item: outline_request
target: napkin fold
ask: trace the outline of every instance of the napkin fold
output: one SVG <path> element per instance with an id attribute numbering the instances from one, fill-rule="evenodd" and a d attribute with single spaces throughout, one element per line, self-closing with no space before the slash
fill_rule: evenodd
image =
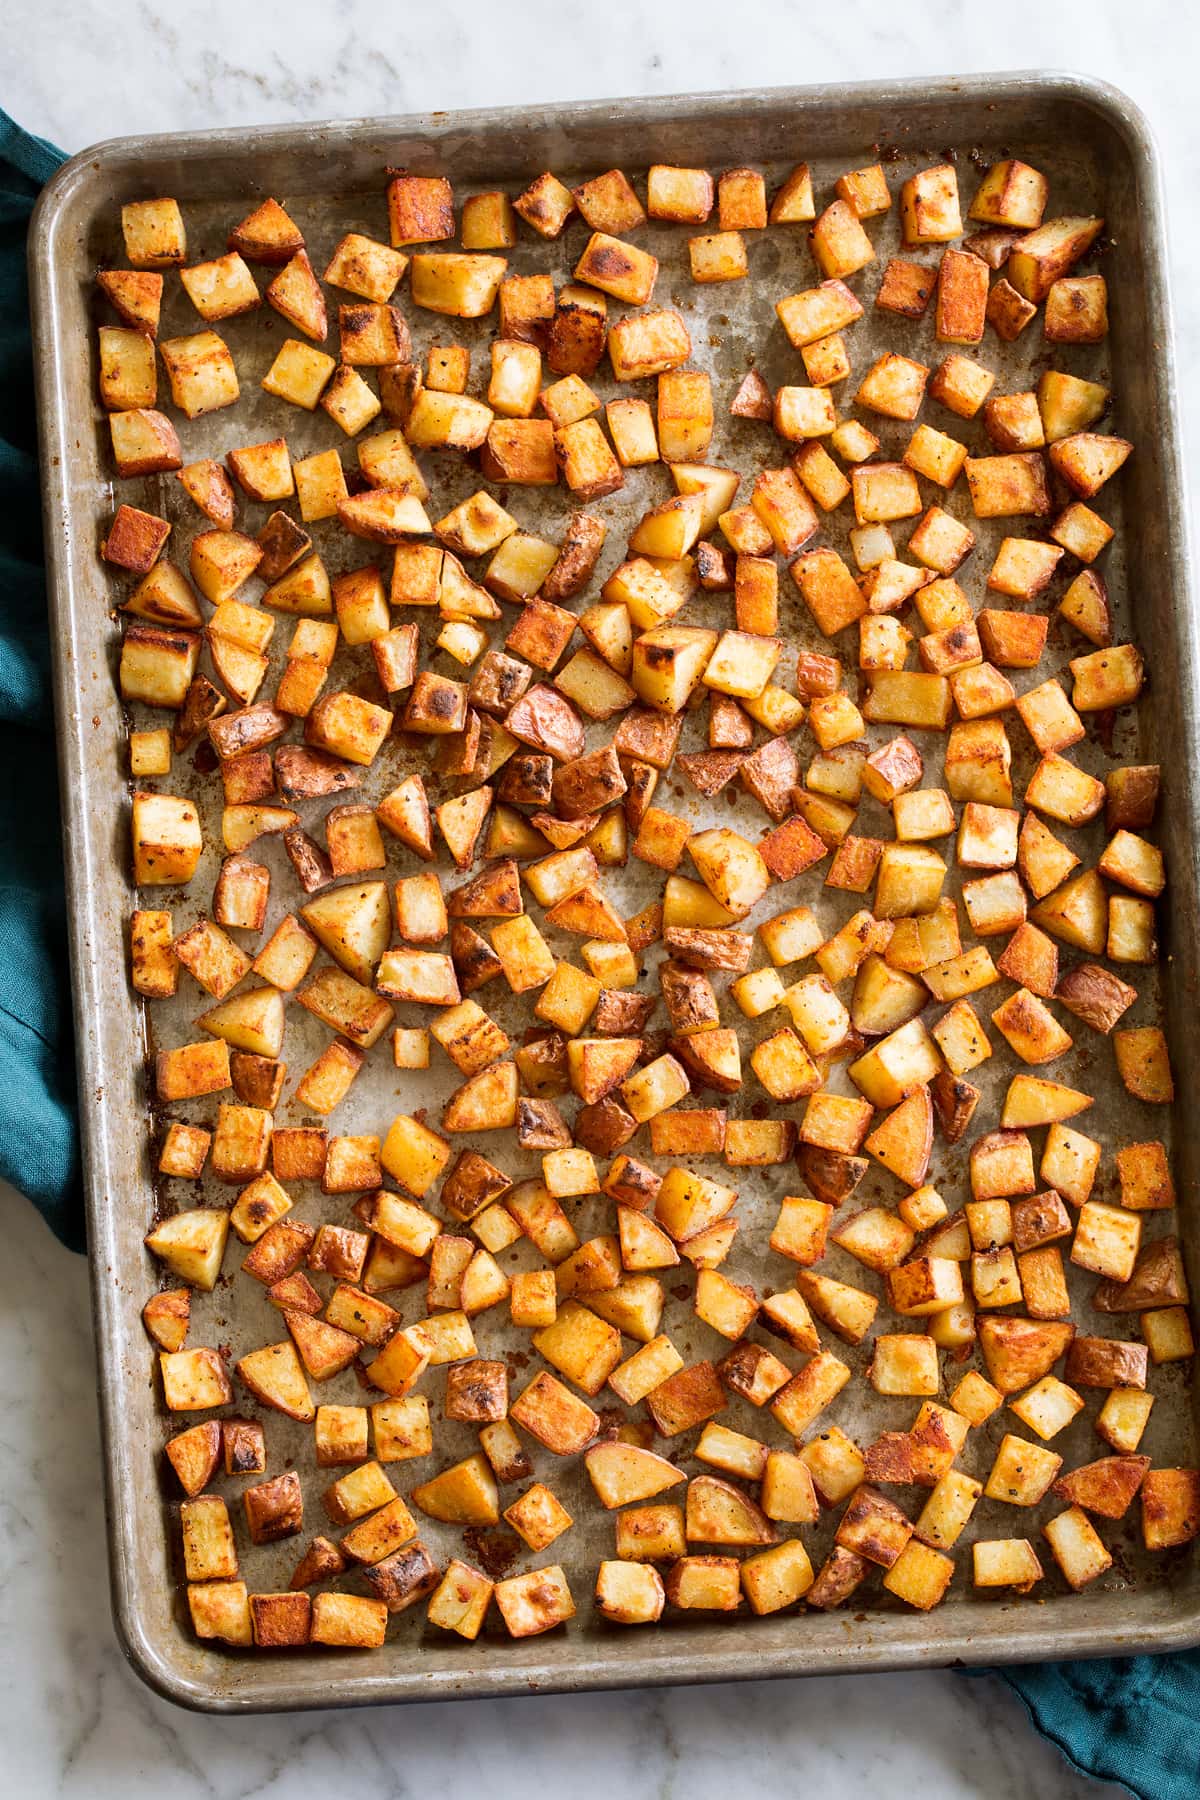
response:
<path id="1" fill-rule="evenodd" d="M 0 1173 L 33 1201 L 63 1243 L 82 1250 L 84 1238 L 49 642 L 43 568 L 25 249 L 28 222 L 38 191 L 64 159 L 58 150 L 23 131 L 0 111 L 0 853 Z M 1082 1772 L 1123 1785 L 1143 1800 L 1196 1800 L 1200 1793 L 1200 1652 L 1012 1667 L 1000 1671 L 1025 1704 L 1036 1727 Z"/>
<path id="2" fill-rule="evenodd" d="M 1021 1699 L 1037 1729 L 1056 1745 L 1081 1773 L 1123 1786 L 1142 1800 L 1195 1800 L 1200 1793 L 1200 1651 L 1163 1655 L 1014 1666 L 1000 1671 Z"/>

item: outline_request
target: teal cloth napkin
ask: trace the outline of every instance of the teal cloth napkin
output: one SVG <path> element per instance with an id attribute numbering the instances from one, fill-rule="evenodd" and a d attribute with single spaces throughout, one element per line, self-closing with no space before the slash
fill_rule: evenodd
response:
<path id="1" fill-rule="evenodd" d="M 1022 1700 L 1039 1732 L 1052 1741 L 1080 1772 L 1126 1787 L 1141 1800 L 1196 1800 L 1200 1793 L 1200 1650 L 1169 1655 L 1090 1660 L 1012 1667 L 999 1671 Z"/>
<path id="2" fill-rule="evenodd" d="M 49 643 L 46 615 L 33 381 L 25 260 L 26 229 L 37 192 L 63 160 L 60 151 L 22 131 L 0 111 L 0 1130 L 0 1175 L 33 1199 L 59 1237 L 76 1250 L 85 1247 L 75 1102 L 75 1079 Z"/>
<path id="3" fill-rule="evenodd" d="M 0 874 L 0 1173 L 34 1201 L 62 1241 L 83 1248 L 64 901 L 42 555 L 24 247 L 28 220 L 38 190 L 63 160 L 60 151 L 22 131 L 0 111 L 0 597 L 0 842 L 4 859 Z M 1144 1800 L 1196 1800 L 1200 1793 L 1200 1653 L 1009 1668 L 1001 1672 L 1024 1702 L 1036 1726 L 1084 1773 L 1122 1784 Z"/>

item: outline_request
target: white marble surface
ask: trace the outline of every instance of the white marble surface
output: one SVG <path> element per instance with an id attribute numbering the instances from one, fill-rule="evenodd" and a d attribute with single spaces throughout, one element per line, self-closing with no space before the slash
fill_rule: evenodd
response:
<path id="1" fill-rule="evenodd" d="M 220 1722 L 181 1713 L 152 1696 L 123 1665 L 109 1617 L 86 1273 L 14 1194 L 3 1194 L 7 1252 L 0 1260 L 0 1364 L 9 1401 L 0 1419 L 0 1786 L 24 1798 L 154 1793 L 157 1800 L 269 1795 L 465 1793 L 477 1783 L 495 1800 L 569 1784 L 574 1799 L 736 1796 L 797 1781 L 831 1800 L 871 1791 L 922 1792 L 933 1800 L 1101 1800 L 1118 1792 L 1078 1778 L 1032 1728 L 1003 1684 L 939 1674 L 817 1681 Z M 156 0 L 6 0 L 0 56 L 0 101 L 28 126 L 72 150 L 114 134 L 414 109 L 1035 66 L 1082 69 L 1120 84 L 1147 110 L 1164 153 L 1173 244 L 1184 432 L 1192 468 L 1200 454 L 1200 258 L 1193 229 L 1200 154 L 1189 75 L 1200 55 L 1200 19 L 1160 0 L 1010 0 L 995 9 L 947 0 L 841 0 L 835 5 L 677 0 L 599 7 L 572 0 L 515 0 L 495 9 L 449 0 L 422 8 L 361 0 L 212 0 L 196 11 Z"/>

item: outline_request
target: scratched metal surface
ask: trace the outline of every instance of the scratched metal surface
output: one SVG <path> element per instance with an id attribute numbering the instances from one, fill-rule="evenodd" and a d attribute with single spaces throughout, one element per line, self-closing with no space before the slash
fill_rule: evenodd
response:
<path id="1" fill-rule="evenodd" d="M 215 1182 L 155 1184 L 145 1056 L 199 1035 L 192 1021 L 209 1001 L 184 973 L 177 1000 L 140 1007 L 127 987 L 129 729 L 113 687 L 123 580 L 95 555 L 113 505 L 127 499 L 173 521 L 167 554 L 182 565 L 200 519 L 172 475 L 113 484 L 94 384 L 94 268 L 120 256 L 119 203 L 168 192 L 182 201 L 192 262 L 222 252 L 228 230 L 262 194 L 275 193 L 301 225 L 317 272 L 346 229 L 386 238 L 385 165 L 451 174 L 457 191 L 522 184 L 546 165 L 570 181 L 619 163 L 639 185 L 651 160 L 756 165 L 774 182 L 801 158 L 812 163 L 819 209 L 840 172 L 884 155 L 893 195 L 912 170 L 954 153 L 966 207 L 985 161 L 1015 151 L 1051 176 L 1050 214 L 1101 210 L 1108 221 L 1111 334 L 1105 345 L 1046 356 L 1037 322 L 1011 347 L 989 331 L 979 355 L 998 372 L 997 392 L 1026 390 L 1047 365 L 1113 383 L 1113 428 L 1135 439 L 1136 455 L 1098 504 L 1118 533 L 1103 565 L 1123 638 L 1134 635 L 1149 654 L 1151 685 L 1137 716 L 1120 718 L 1111 752 L 1090 738 L 1072 754 L 1099 775 L 1115 761 L 1162 760 L 1166 782 L 1159 824 L 1172 883 L 1159 920 L 1166 972 L 1134 970 L 1141 999 L 1124 1024 L 1166 1017 L 1182 1095 L 1195 1046 L 1195 795 L 1186 747 L 1195 745 L 1195 659 L 1179 503 L 1156 177 L 1143 129 L 1120 98 L 1067 78 L 1021 77 L 697 98 L 117 142 L 68 164 L 42 203 L 32 247 L 64 801 L 115 1610 L 127 1653 L 149 1682 L 189 1706 L 239 1710 L 1035 1657 L 1163 1647 L 1200 1638 L 1200 1609 L 1191 1557 L 1149 1559 L 1138 1549 L 1137 1508 L 1102 1532 L 1115 1553 L 1112 1571 L 1079 1597 L 1068 1594 L 1053 1565 L 1031 1601 L 978 1598 L 968 1584 L 973 1537 L 1037 1534 L 1058 1503 L 1020 1511 L 982 1500 L 956 1551 L 959 1569 L 944 1606 L 925 1618 L 892 1601 L 873 1574 L 844 1611 L 728 1620 L 673 1614 L 654 1632 L 612 1629 L 590 1613 L 595 1565 L 614 1541 L 581 1466 L 532 1446 L 535 1469 L 576 1517 L 572 1530 L 536 1558 L 516 1540 L 513 1571 L 561 1560 L 580 1610 L 565 1633 L 513 1644 L 494 1620 L 474 1646 L 424 1626 L 422 1605 L 392 1621 L 384 1651 L 232 1654 L 191 1639 L 178 1564 L 177 1492 L 158 1451 L 179 1422 L 161 1412 L 139 1309 L 159 1277 L 140 1240 L 155 1212 L 233 1197 Z M 774 316 L 774 300 L 818 279 L 802 226 L 749 234 L 750 280 L 704 288 L 687 276 L 686 227 L 650 223 L 635 234 L 663 262 L 653 303 L 678 306 L 713 382 L 717 424 L 708 460 L 753 474 L 784 459 L 770 426 L 730 419 L 727 404 L 749 366 L 772 384 L 806 379 Z M 257 385 L 290 327 L 268 307 L 218 326 L 238 362 L 238 406 L 178 427 L 187 461 L 284 433 L 294 458 L 337 444 L 351 468 L 355 450 L 329 418 L 272 401 Z M 304 1542 L 327 1526 L 319 1494 L 339 1472 L 315 1469 L 309 1429 L 265 1413 L 270 1473 L 297 1466 L 307 1503 L 304 1536 L 264 1549 L 247 1545 L 238 1481 L 222 1478 L 251 1590 L 285 1587 Z M 1073 1052 L 1050 1072 L 1097 1095 L 1079 1125 L 1105 1145 L 1096 1197 L 1115 1198 L 1114 1145 L 1170 1131 L 1166 1117 L 1123 1096 L 1110 1052 L 1080 1023 Z M 332 1133 L 383 1132 L 396 1111 L 439 1111 L 457 1076 L 435 1047 L 428 1072 L 395 1071 L 385 1038 L 328 1124 Z M 695 1166 L 737 1184 L 742 1227 L 724 1271 L 763 1290 L 790 1285 L 792 1266 L 765 1248 L 780 1196 L 798 1187 L 795 1169 L 735 1170 L 710 1157 Z M 932 310 L 919 326 L 871 310 L 883 262 L 899 246 L 896 206 L 867 226 L 879 260 L 850 281 L 868 310 L 846 337 L 854 367 L 840 410 L 873 357 L 887 347 L 936 363 Z M 259 1284 L 231 1277 L 242 1254 L 233 1242 L 217 1292 L 195 1298 L 189 1343 L 229 1346 L 235 1355 L 285 1335 Z M 204 815 L 206 855 L 187 890 L 145 892 L 141 904 L 170 906 L 178 932 L 208 909 L 220 857 L 220 777 L 197 777 L 188 751 L 154 787 L 195 797 Z M 1142 1447 L 1158 1463 L 1196 1459 L 1188 1384 L 1179 1364 L 1150 1372 L 1157 1401 Z M 672 492 L 664 465 L 627 471 L 623 490 L 592 506 L 610 527 L 593 594 L 643 511 Z M 451 322 L 411 306 L 397 290 L 420 358 L 432 341 L 472 346 L 471 393 L 484 392 L 494 320 Z M 881 1398 L 859 1378 L 825 1414 L 860 1441 L 911 1422 L 918 1401 Z M 388 1466 L 400 1492 L 477 1447 L 473 1428 L 440 1420 L 444 1370 L 424 1380 L 436 1424 L 433 1457 Z M 672 772 L 660 782 L 655 802 L 758 835 L 765 816 L 736 786 L 706 804 Z M 688 1264 L 665 1273 L 665 1329 L 688 1361 L 729 1348 L 692 1313 Z M 978 546 L 958 575 L 976 606 L 1005 521 L 974 521 L 962 479 L 951 494 L 922 490 L 976 530 Z M 822 888 L 824 867 L 762 901 L 749 923 L 804 900 L 833 931 L 863 902 Z M 301 1122 L 291 1089 L 330 1035 L 294 1003 L 289 1006 L 282 1124 Z M 512 1392 L 541 1364 L 501 1305 L 474 1321 L 481 1355 L 517 1354 Z M 565 281 L 585 239 L 578 219 L 555 245 L 521 235 L 509 272 L 547 271 Z M 501 491 L 521 525 L 558 539 L 572 500 L 564 488 Z M 829 648 L 781 569 L 782 680 L 790 685 L 796 648 Z M 425 455 L 434 519 L 482 483 L 460 456 Z M 1186 1130 L 1175 1147 L 1180 1216 L 1145 1214 L 1147 1238 L 1178 1227 L 1192 1256 L 1193 1146 Z M 994 1033 L 998 1053 L 971 1076 L 986 1094 L 968 1138 L 994 1126 L 1015 1060 Z M 354 798 L 375 801 L 423 758 L 420 747 L 390 738 Z M 965 1143 L 949 1151 L 937 1134 L 929 1176 L 954 1208 L 968 1195 Z M 261 838 L 253 850 L 275 877 L 265 938 L 298 894 L 279 843 Z M 1052 1442 L 1069 1468 L 1100 1453 L 1094 1393 L 1076 1423 Z M 630 914 L 659 892 L 662 876 L 633 860 L 605 883 Z M 984 1479 L 1009 1419 L 1006 1408 L 970 1435 L 959 1466 Z M 373 558 L 328 521 L 309 528 L 332 573 Z M 1019 691 L 1060 669 L 1081 644 L 1055 619 L 1039 670 L 1014 675 Z M 348 1223 L 351 1199 L 295 1185 L 296 1217 Z M 788 1441 L 770 1416 L 732 1397 L 721 1422 L 781 1444 Z M 531 1006 L 494 981 L 479 996 L 509 1030 L 529 1023 Z M 160 340 L 198 327 L 180 283 L 168 279 Z M 983 428 L 927 403 L 921 416 L 986 453 Z M 581 1239 L 612 1226 L 607 1201 L 567 1203 Z M 1096 1278 L 1068 1268 L 1075 1318 L 1121 1335 L 1086 1305 Z M 504 1133 L 480 1144 L 517 1178 L 538 1170 Z M 421 1519 L 421 1535 L 438 1558 L 465 1552 L 458 1529 Z M 697 594 L 688 622 L 728 624 L 731 597 Z M 833 1246 L 822 1268 L 874 1291 L 878 1280 Z M 897 1183 L 873 1169 L 851 1203 L 896 1202 Z M 901 454 L 912 427 L 867 416 L 888 457 Z M 319 1402 L 367 1400 L 351 1370 L 316 1391 Z M 828 1549 L 840 1508 L 803 1534 L 815 1566 Z M 281 616 L 260 698 L 270 696 L 293 622 Z M 1014 786 L 1019 794 L 1037 757 L 1014 722 Z M 744 1054 L 781 1021 L 744 1022 L 726 995 L 722 1017 L 744 1025 Z M 887 814 L 865 794 L 856 831 L 889 837 Z M 362 670 L 366 652 L 340 650 L 327 692 Z M 1104 843 L 1099 825 L 1066 836 L 1090 864 Z M 919 733 L 928 784 L 939 780 L 942 740 Z M 406 1322 L 424 1314 L 423 1286 L 390 1297 Z M 848 553 L 846 505 L 816 539 Z M 389 839 L 387 880 L 423 866 Z M 695 1432 L 661 1446 L 691 1474 Z M 239 500 L 239 527 L 256 532 L 270 508 Z M 172 1118 L 213 1118 L 216 1098 L 170 1109 Z M 704 713 L 689 718 L 679 749 L 703 748 Z M 508 1271 L 540 1261 L 525 1241 L 500 1258 Z M 603 399 L 651 387 L 614 385 L 603 368 L 592 384 Z M 860 1374 L 871 1350 L 826 1339 Z M 764 1098 L 750 1072 L 730 1115 Z M 312 831 L 334 799 L 299 803 Z M 657 947 L 644 958 L 643 992 L 656 992 Z M 398 1006 L 397 1024 L 426 1023 L 424 1008 Z M 943 1400 L 962 1369 L 943 1355 Z M 1012 984 L 979 997 L 985 1019 Z M 256 1415 L 240 1390 L 231 1410 Z M 802 766 L 816 746 L 800 733 Z M 431 666 L 462 673 L 440 652 Z M 830 1085 L 852 1092 L 842 1067 Z"/>

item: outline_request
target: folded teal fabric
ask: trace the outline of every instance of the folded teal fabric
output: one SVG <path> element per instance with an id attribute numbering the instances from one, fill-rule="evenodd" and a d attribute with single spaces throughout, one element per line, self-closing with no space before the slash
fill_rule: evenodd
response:
<path id="1" fill-rule="evenodd" d="M 60 1239 L 83 1249 L 69 981 L 42 553 L 25 264 L 25 233 L 37 191 L 62 161 L 61 152 L 20 130 L 0 111 L 0 768 L 0 838 L 4 859 L 0 874 L 0 1173 L 35 1202 Z M 1196 1800 L 1200 1795 L 1200 1653 L 1010 1668 L 1001 1671 L 1026 1705 L 1037 1728 L 1081 1771 L 1123 1785 L 1144 1800 Z"/>
<path id="2" fill-rule="evenodd" d="M 1200 1793 L 1200 1651 L 1170 1655 L 1092 1660 L 1007 1668 L 1001 1672 L 1023 1701 L 1036 1727 L 1083 1773 L 1124 1786 L 1143 1800 L 1196 1800 Z"/>
<path id="3" fill-rule="evenodd" d="M 42 555 L 41 521 L 25 257 L 27 226 L 36 195 L 64 158 L 55 148 L 27 134 L 0 112 L 0 770 L 0 1130 L 0 1175 L 32 1198 L 60 1238 L 76 1250 L 85 1247 L 75 1102 L 75 1080 L 50 662 Z"/>

